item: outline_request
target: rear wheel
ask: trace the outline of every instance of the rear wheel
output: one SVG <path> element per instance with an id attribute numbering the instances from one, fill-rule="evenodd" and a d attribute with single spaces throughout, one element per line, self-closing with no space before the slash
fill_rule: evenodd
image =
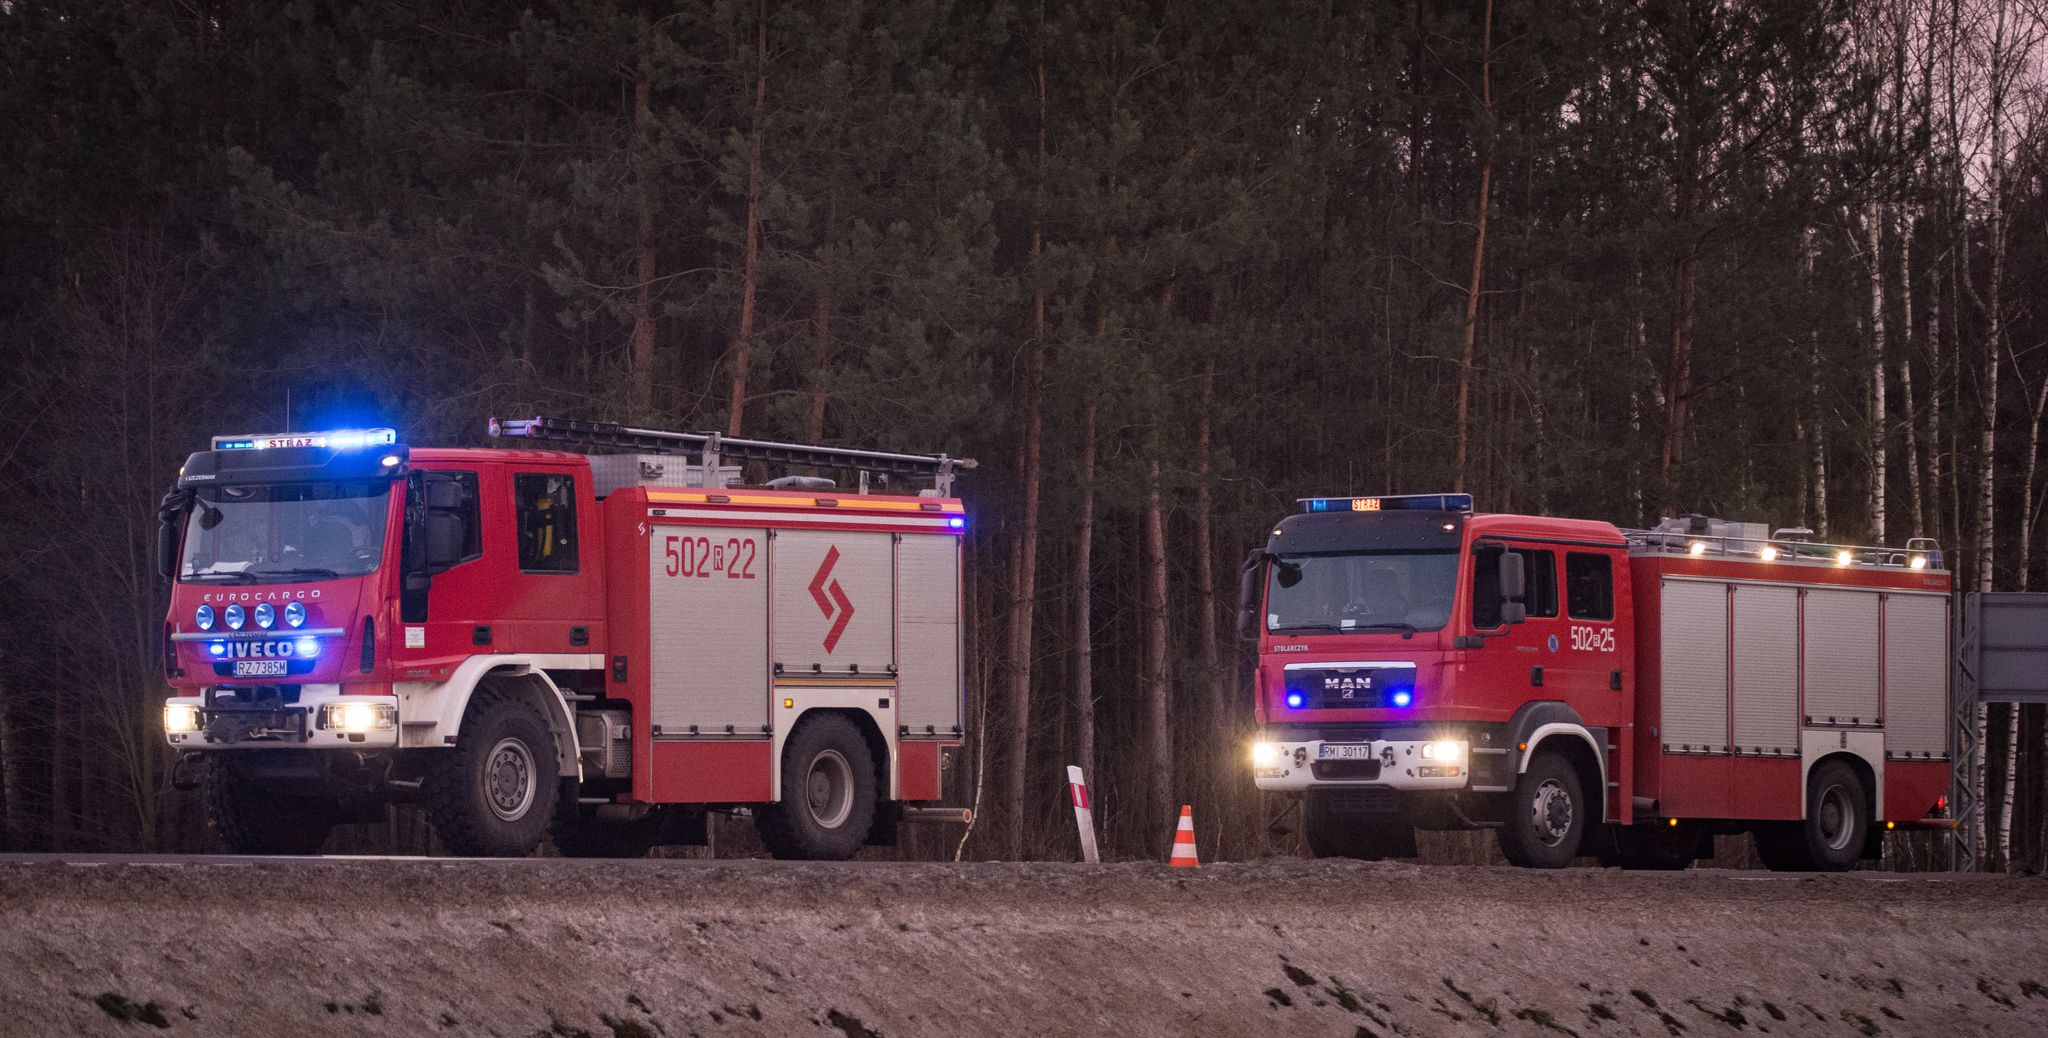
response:
<path id="1" fill-rule="evenodd" d="M 561 788 L 555 764 L 555 747 L 545 719 L 527 699 L 495 685 L 478 689 L 468 708 L 455 748 L 437 751 L 424 779 L 426 810 L 437 837 L 451 853 L 464 856 L 512 857 L 530 855 L 546 833 Z"/>
<path id="2" fill-rule="evenodd" d="M 337 806 L 324 798 L 278 794 L 244 778 L 228 754 L 210 754 L 202 780 L 202 794 L 209 826 L 217 832 L 231 853 L 254 855 L 311 855 L 317 853 L 331 832 L 338 816 Z"/>
<path id="3" fill-rule="evenodd" d="M 781 776 L 782 800 L 758 809 L 755 824 L 764 844 L 777 859 L 842 860 L 851 859 L 865 842 L 877 810 L 877 781 L 874 760 L 864 737 L 848 718 L 827 714 L 802 721 L 785 744 Z"/>
<path id="4" fill-rule="evenodd" d="M 1514 865 L 1532 868 L 1563 868 L 1576 856 L 1589 823 L 1589 808 L 1577 772 L 1563 756 L 1540 750 L 1519 778 L 1509 799 L 1499 832 L 1499 843 L 1504 856 Z"/>
<path id="5" fill-rule="evenodd" d="M 1806 801 L 1806 816 L 1804 821 L 1771 826 L 1755 832 L 1759 858 L 1771 869 L 1782 871 L 1846 871 L 1860 859 L 1871 830 L 1870 796 L 1858 774 L 1846 763 L 1837 759 L 1817 766 L 1809 777 Z"/>
<path id="6" fill-rule="evenodd" d="M 1377 860 L 1393 857 L 1414 857 L 1417 853 L 1414 828 L 1405 813 L 1347 815 L 1339 810 L 1342 793 L 1334 791 L 1311 791 L 1305 794 L 1304 815 L 1304 837 L 1312 856 L 1316 858 L 1336 857 Z"/>

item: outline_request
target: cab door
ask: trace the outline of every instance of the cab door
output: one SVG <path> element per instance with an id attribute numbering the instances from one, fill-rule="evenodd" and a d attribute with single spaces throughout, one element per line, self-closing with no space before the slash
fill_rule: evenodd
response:
<path id="1" fill-rule="evenodd" d="M 1494 668 L 1495 680 L 1523 690 L 1527 699 L 1563 699 L 1576 678 L 1559 670 L 1565 630 L 1560 618 L 1557 550 L 1549 545 L 1517 544 L 1509 540 L 1487 539 L 1474 544 L 1471 621 L 1474 631 L 1488 639 L 1487 653 L 1504 662 Z M 1506 623 L 1502 615 L 1499 573 L 1501 555 L 1509 551 L 1523 559 L 1525 620 L 1517 624 Z"/>

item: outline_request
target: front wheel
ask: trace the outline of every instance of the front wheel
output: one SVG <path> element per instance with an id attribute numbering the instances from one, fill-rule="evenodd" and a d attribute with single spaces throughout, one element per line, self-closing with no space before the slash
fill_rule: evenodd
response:
<path id="1" fill-rule="evenodd" d="M 207 820 L 231 853 L 253 855 L 311 855 L 317 853 L 330 834 L 338 813 L 334 804 L 322 798 L 278 794 L 245 778 L 228 755 L 217 753 L 209 756 L 202 780 L 202 794 Z"/>
<path id="2" fill-rule="evenodd" d="M 424 782 L 426 812 L 437 837 L 452 854 L 477 857 L 513 857 L 529 855 L 545 836 L 560 792 L 553 739 L 543 715 L 525 698 L 494 685 L 479 689 L 469 705 L 455 748 L 435 751 Z"/>
<path id="3" fill-rule="evenodd" d="M 1531 868 L 1563 868 L 1576 856 L 1589 823 L 1589 808 L 1577 773 L 1568 760 L 1552 752 L 1539 751 L 1519 778 L 1509 799 L 1499 832 L 1499 843 L 1504 856 L 1514 865 Z"/>
<path id="4" fill-rule="evenodd" d="M 756 826 L 763 842 L 775 858 L 801 860 L 844 860 L 852 858 L 866 841 L 877 811 L 876 768 L 865 738 L 848 719 L 835 715 L 821 715 L 803 721 L 785 743 L 781 776 L 781 800 L 758 809 Z"/>

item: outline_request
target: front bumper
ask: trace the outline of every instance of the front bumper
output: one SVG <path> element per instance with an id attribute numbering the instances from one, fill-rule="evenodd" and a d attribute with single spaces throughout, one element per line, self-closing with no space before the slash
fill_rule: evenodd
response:
<path id="1" fill-rule="evenodd" d="M 1254 774 L 1257 787 L 1263 791 L 1294 792 L 1325 788 L 1383 787 L 1406 791 L 1453 791 L 1465 789 L 1470 781 L 1470 744 L 1463 740 L 1264 738 L 1254 746 Z M 1441 745 L 1448 741 L 1460 748 L 1455 759 L 1424 758 L 1424 746 Z"/>
<path id="2" fill-rule="evenodd" d="M 300 685 L 296 699 L 287 703 L 280 697 L 254 695 L 251 689 L 228 686 L 207 689 L 202 695 L 173 697 L 165 702 L 166 741 L 174 750 L 266 749 L 297 748 L 364 750 L 394 748 L 399 742 L 398 698 L 394 696 L 343 694 L 339 685 Z M 343 730 L 328 725 L 329 706 L 363 703 L 378 722 L 362 731 Z M 172 719 L 192 719 L 194 726 L 188 730 L 170 730 Z"/>

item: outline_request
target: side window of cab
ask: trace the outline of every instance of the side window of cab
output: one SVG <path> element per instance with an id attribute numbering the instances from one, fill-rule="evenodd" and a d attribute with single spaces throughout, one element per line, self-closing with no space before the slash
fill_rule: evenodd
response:
<path id="1" fill-rule="evenodd" d="M 568 473 L 519 473 L 514 475 L 516 537 L 520 570 L 527 573 L 546 574 L 573 574 L 578 572 L 578 550 L 575 481 Z"/>

